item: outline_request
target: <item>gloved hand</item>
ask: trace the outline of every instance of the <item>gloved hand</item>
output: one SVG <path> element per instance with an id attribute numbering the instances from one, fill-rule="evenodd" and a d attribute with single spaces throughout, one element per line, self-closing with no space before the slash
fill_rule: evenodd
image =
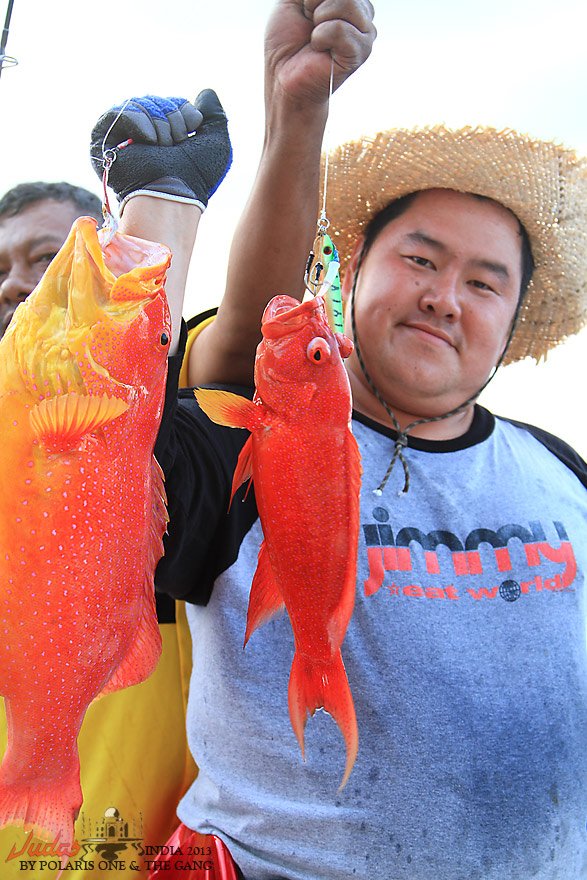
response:
<path id="1" fill-rule="evenodd" d="M 112 108 L 102 115 L 92 130 L 91 141 L 91 159 L 95 172 L 102 178 L 104 168 L 103 149 L 113 151 L 116 157 L 109 170 L 108 184 L 119 198 L 121 214 L 127 201 L 135 195 L 142 194 L 197 204 L 203 212 L 210 197 L 221 183 L 231 164 L 232 154 L 225 113 L 214 91 L 208 89 L 200 92 L 193 105 L 182 98 L 165 98 L 150 96 L 131 99 L 118 118 L 122 105 Z M 120 150 L 115 148 L 130 138 L 134 142 Z"/>

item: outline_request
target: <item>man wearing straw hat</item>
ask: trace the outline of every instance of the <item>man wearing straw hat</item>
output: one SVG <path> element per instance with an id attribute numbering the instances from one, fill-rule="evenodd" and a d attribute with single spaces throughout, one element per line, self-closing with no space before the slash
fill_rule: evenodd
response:
<path id="1" fill-rule="evenodd" d="M 585 324 L 587 309 L 587 165 L 570 151 L 507 131 L 435 129 L 385 133 L 344 145 L 332 156 L 327 211 L 343 263 L 347 329 L 356 344 L 348 365 L 355 406 L 353 429 L 362 454 L 361 526 L 355 611 L 342 649 L 359 721 L 359 754 L 348 785 L 337 795 L 342 756 L 336 726 L 318 713 L 306 727 L 306 764 L 299 765 L 280 687 L 290 668 L 292 646 L 287 621 L 275 619 L 242 651 L 242 625 L 262 534 L 252 497 L 224 515 L 239 443 L 204 418 L 187 392 L 165 418 L 159 450 L 171 501 L 170 532 L 158 586 L 188 601 L 195 657 L 187 728 L 201 773 L 177 811 L 186 826 L 221 836 L 248 878 L 392 878 L 396 880 L 574 880 L 587 875 L 587 653 L 586 649 L 587 467 L 564 442 L 535 428 L 496 418 L 474 400 L 499 363 L 540 356 Z M 275 292 L 298 292 L 314 230 L 319 187 L 320 151 L 327 111 L 330 53 L 335 61 L 335 86 L 355 67 L 339 31 L 373 35 L 369 3 L 279 2 L 267 32 L 267 133 L 260 169 L 232 248 L 227 290 L 216 321 L 203 332 L 191 354 L 191 381 L 250 382 L 261 311 Z"/>

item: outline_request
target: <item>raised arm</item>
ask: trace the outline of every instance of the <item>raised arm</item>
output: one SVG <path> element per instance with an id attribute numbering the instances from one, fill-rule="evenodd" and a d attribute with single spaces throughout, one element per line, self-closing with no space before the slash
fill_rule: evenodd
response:
<path id="1" fill-rule="evenodd" d="M 121 232 L 166 244 L 172 252 L 172 263 L 167 277 L 166 290 L 172 318 L 172 355 L 177 349 L 187 274 L 201 212 L 225 176 L 231 161 L 231 148 L 224 111 L 215 93 L 208 89 L 200 93 L 193 104 L 183 99 L 151 96 L 130 99 L 119 107 L 113 107 L 101 116 L 92 131 L 91 144 L 92 163 L 99 176 L 103 174 L 104 158 L 115 156 L 110 168 L 108 181 L 121 203 Z"/>
<path id="2" fill-rule="evenodd" d="M 318 209 L 320 156 L 327 115 L 331 60 L 334 59 L 334 88 L 339 87 L 369 56 L 375 35 L 372 4 L 367 0 L 279 0 L 268 25 L 265 44 L 265 94 L 266 116 L 264 145 L 254 186 L 235 233 L 230 253 L 226 290 L 215 321 L 199 334 L 190 352 L 189 384 L 212 382 L 251 383 L 255 350 L 259 340 L 262 311 L 269 299 L 279 292 L 302 298 L 304 266 L 314 237 Z"/>

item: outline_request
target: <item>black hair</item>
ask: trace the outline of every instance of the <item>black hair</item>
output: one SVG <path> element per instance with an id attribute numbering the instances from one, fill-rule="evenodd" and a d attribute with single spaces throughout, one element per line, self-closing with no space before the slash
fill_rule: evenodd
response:
<path id="1" fill-rule="evenodd" d="M 367 254 L 380 232 L 391 222 L 403 214 L 410 206 L 422 190 L 420 190 L 403 196 L 390 202 L 372 217 L 365 229 L 363 247 L 363 257 Z M 534 272 L 535 264 L 528 234 L 524 226 L 516 215 L 511 212 L 517 220 L 521 239 L 521 280 L 518 305 L 520 306 Z M 481 200 L 494 202 L 501 205 L 498 201 L 485 196 L 473 193 L 466 193 Z"/>
<path id="2" fill-rule="evenodd" d="M 81 187 L 64 182 L 58 182 L 54 183 L 39 181 L 21 183 L 6 192 L 0 199 L 0 219 L 15 216 L 30 205 L 47 200 L 53 200 L 59 202 L 71 202 L 79 211 L 81 215 L 91 216 L 98 220 L 102 220 L 102 211 L 101 202 L 97 195 Z"/>

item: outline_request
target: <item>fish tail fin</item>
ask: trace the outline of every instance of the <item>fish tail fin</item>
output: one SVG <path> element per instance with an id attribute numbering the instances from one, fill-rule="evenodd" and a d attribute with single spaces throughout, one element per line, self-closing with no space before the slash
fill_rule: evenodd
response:
<path id="1" fill-rule="evenodd" d="M 57 837 L 64 848 L 70 849 L 73 843 L 74 833 L 74 823 L 79 813 L 82 801 L 78 764 L 76 770 L 66 777 L 53 780 L 41 780 L 29 777 L 24 780 L 9 780 L 5 777 L 14 775 L 4 773 L 4 763 L 0 769 L 0 828 L 12 825 L 24 826 L 25 831 L 32 830 L 36 836 L 53 839 Z"/>
<path id="2" fill-rule="evenodd" d="M 10 825 L 19 825 L 43 838 L 58 836 L 61 844 L 71 847 L 74 835 L 74 823 L 82 804 L 79 757 L 76 737 L 55 734 L 53 738 L 40 738 L 35 741 L 35 725 L 26 724 L 32 719 L 36 721 L 35 708 L 6 698 L 5 702 L 8 744 L 0 768 L 0 828 Z"/>
<path id="3" fill-rule="evenodd" d="M 290 717 L 293 729 L 304 757 L 304 730 L 308 714 L 313 715 L 317 708 L 324 708 L 336 722 L 345 740 L 346 746 L 346 766 L 339 790 L 343 788 L 348 780 L 356 758 L 358 749 L 358 730 L 354 705 L 345 669 L 340 651 L 336 651 L 329 661 L 313 661 L 296 651 L 293 661 L 289 681 L 288 698 Z"/>

